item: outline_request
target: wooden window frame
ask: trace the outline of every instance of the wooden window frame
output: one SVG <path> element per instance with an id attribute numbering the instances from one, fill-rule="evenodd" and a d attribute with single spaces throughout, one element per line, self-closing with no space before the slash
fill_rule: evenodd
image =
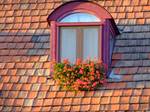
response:
<path id="1" fill-rule="evenodd" d="M 58 41 L 59 39 L 58 46 L 59 44 L 58 49 L 59 47 L 58 52 L 58 58 L 57 56 L 59 63 L 61 61 L 60 57 L 61 59 L 61 40 L 62 42 L 61 37 L 62 32 L 60 31 L 61 29 L 62 28 L 69 28 L 67 29 L 72 28 L 76 29 L 77 36 L 76 39 L 76 47 L 77 45 L 76 54 L 76 59 L 79 58 L 82 60 L 84 60 L 83 57 L 83 51 L 84 53 L 83 48 L 84 50 L 83 46 L 83 42 L 84 44 L 83 39 L 83 30 L 87 28 L 97 28 L 98 30 L 98 57 L 96 58 L 101 59 L 102 59 L 102 48 L 101 50 L 102 46 L 101 47 L 102 43 L 102 39 L 101 41 L 102 33 L 102 26 L 87 26 L 89 27 L 85 26 L 68 26 L 70 27 L 66 26 L 67 27 L 62 26 L 64 27 L 58 27 L 61 28 L 59 29 L 60 35 Z"/>
<path id="2" fill-rule="evenodd" d="M 104 63 L 108 65 L 110 64 L 110 53 L 109 55 L 110 49 L 110 44 L 109 46 L 110 38 L 110 34 L 112 34 L 114 39 L 119 33 L 119 32 L 115 23 L 112 16 L 111 16 L 109 12 L 99 5 L 95 3 L 88 1 L 74 1 L 72 2 L 68 2 L 55 9 L 49 16 L 47 19 L 48 22 L 50 26 L 50 50 L 51 60 L 55 60 L 58 61 L 59 59 L 59 35 L 60 37 L 59 31 L 59 27 L 72 26 L 102 26 L 102 32 L 101 41 L 102 43 L 100 48 L 102 53 L 101 58 Z M 100 19 L 102 21 L 98 22 L 89 22 L 67 23 L 60 23 L 59 20 L 72 13 L 76 13 L 74 12 L 83 12 L 88 13 L 94 15 Z"/>

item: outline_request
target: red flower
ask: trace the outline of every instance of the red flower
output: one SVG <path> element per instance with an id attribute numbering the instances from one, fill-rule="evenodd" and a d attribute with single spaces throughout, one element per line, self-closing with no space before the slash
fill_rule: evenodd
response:
<path id="1" fill-rule="evenodd" d="M 97 82 L 94 82 L 92 85 L 92 87 L 96 87 L 97 86 Z"/>
<path id="2" fill-rule="evenodd" d="M 84 73 L 83 69 L 80 69 L 79 72 L 79 74 L 83 74 Z"/>

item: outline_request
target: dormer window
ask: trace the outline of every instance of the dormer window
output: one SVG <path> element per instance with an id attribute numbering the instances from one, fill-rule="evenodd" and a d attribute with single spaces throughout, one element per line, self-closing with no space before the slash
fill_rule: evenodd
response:
<path id="1" fill-rule="evenodd" d="M 58 61 L 58 62 L 63 60 L 63 59 L 67 58 L 73 63 L 75 62 L 77 58 L 81 58 L 83 60 L 88 59 L 86 58 L 94 59 L 94 58 L 102 60 L 104 60 L 102 61 L 108 65 L 112 64 L 111 63 L 111 58 L 115 36 L 118 34 L 118 30 L 112 17 L 105 9 L 98 5 L 94 3 L 90 2 L 82 2 L 76 1 L 78 2 L 69 2 L 61 6 L 53 11 L 48 18 L 49 25 L 51 26 L 51 33 L 50 42 L 51 48 L 51 58 Z"/>

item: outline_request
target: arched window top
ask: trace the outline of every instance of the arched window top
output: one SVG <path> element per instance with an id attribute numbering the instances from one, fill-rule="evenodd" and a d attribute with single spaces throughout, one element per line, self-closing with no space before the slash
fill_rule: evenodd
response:
<path id="1" fill-rule="evenodd" d="M 100 22 L 101 20 L 94 15 L 88 13 L 78 12 L 77 13 L 73 13 L 66 16 L 59 21 L 60 22 Z"/>
<path id="2" fill-rule="evenodd" d="M 68 16 L 65 17 L 67 18 L 71 16 L 73 16 L 77 14 L 77 15 L 80 13 L 71 13 L 74 12 L 85 12 L 85 15 L 89 17 L 89 15 L 93 17 L 94 16 L 94 18 L 100 18 L 99 21 L 101 22 L 106 19 L 113 19 L 109 12 L 102 7 L 92 2 L 88 2 L 80 1 L 82 2 L 76 1 L 77 2 L 72 1 L 74 2 L 69 2 L 62 5 L 53 11 L 49 16 L 47 20 L 50 22 L 51 21 L 56 21 L 61 20 L 58 22 L 62 22 L 63 21 L 62 18 L 66 15 L 68 15 Z M 67 14 L 72 14 L 70 15 Z M 93 13 L 94 15 L 92 15 Z"/>

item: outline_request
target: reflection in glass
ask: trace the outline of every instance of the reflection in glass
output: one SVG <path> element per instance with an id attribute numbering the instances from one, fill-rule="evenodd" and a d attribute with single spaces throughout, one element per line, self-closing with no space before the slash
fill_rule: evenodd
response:
<path id="1" fill-rule="evenodd" d="M 61 20 L 59 21 L 62 22 L 100 22 L 100 19 L 93 15 L 86 13 L 75 13 L 71 14 L 65 17 Z"/>

